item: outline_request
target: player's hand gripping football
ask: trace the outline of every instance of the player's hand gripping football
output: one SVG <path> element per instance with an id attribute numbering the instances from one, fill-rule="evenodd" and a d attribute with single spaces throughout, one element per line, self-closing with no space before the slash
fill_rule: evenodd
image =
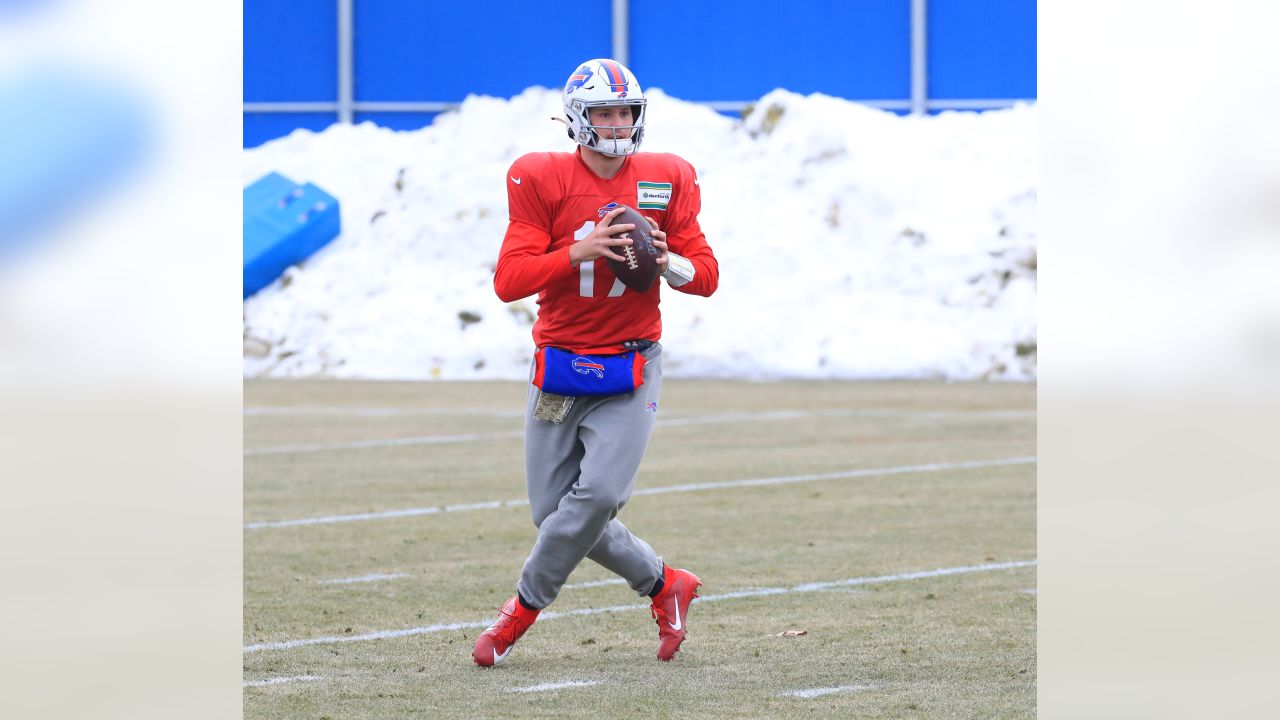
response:
<path id="1" fill-rule="evenodd" d="M 658 266 L 658 274 L 661 275 L 668 269 L 669 256 L 668 255 L 668 246 L 666 240 L 667 236 L 665 232 L 660 230 L 657 222 L 651 216 L 644 216 L 653 229 L 650 235 L 654 238 L 653 244 L 660 252 L 655 261 Z"/>
<path id="2" fill-rule="evenodd" d="M 632 244 L 632 240 L 626 237 L 625 233 L 633 229 L 635 225 L 626 223 L 610 226 L 610 222 L 626 208 L 618 207 L 603 216 L 592 231 L 582 240 L 572 243 L 569 250 L 570 261 L 575 265 L 603 257 L 623 262 L 624 258 L 610 249 L 614 247 Z"/>

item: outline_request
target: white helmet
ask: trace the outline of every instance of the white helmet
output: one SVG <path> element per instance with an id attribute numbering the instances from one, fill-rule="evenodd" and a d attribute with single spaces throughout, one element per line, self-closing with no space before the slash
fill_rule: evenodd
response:
<path id="1" fill-rule="evenodd" d="M 630 70 L 617 61 L 609 59 L 594 59 L 584 63 L 569 77 L 562 94 L 569 137 L 585 147 L 610 156 L 625 156 L 637 152 L 643 138 L 646 100 L 637 79 Z M 588 112 L 590 107 L 632 105 L 633 125 L 617 128 L 633 130 L 629 139 L 602 139 L 590 122 Z"/>

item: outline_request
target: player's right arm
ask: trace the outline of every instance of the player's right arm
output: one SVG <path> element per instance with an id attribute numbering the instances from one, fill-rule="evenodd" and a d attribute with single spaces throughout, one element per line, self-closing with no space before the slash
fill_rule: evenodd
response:
<path id="1" fill-rule="evenodd" d="M 551 242 L 550 234 L 545 230 L 513 219 L 509 224 L 501 249 L 494 276 L 494 287 L 499 298 L 504 302 L 511 302 L 539 293 L 558 278 L 573 274 L 576 270 L 569 259 L 569 248 L 565 247 L 553 252 L 548 252 Z"/>
<path id="2" fill-rule="evenodd" d="M 541 193 L 539 183 L 544 173 L 533 171 L 532 163 L 527 156 L 516 161 L 509 171 L 507 180 L 510 220 L 495 270 L 494 285 L 497 296 L 506 303 L 539 293 L 555 281 L 576 273 L 578 264 L 604 257 L 622 258 L 608 250 L 610 245 L 627 244 L 631 241 L 610 240 L 608 236 L 633 228 L 629 223 L 610 228 L 607 223 L 621 211 L 621 207 L 602 218 L 590 235 L 580 241 L 553 250 L 551 213 Z"/>
<path id="3" fill-rule="evenodd" d="M 508 189 L 509 223 L 495 268 L 494 285 L 497 295 L 505 302 L 511 302 L 538 293 L 558 278 L 572 274 L 574 270 L 567 247 L 551 252 L 552 212 L 540 191 L 539 183 L 547 168 L 537 161 L 537 157 L 527 155 L 518 159 L 508 171 L 506 184 Z"/>
<path id="4" fill-rule="evenodd" d="M 556 280 L 575 273 L 579 264 L 603 257 L 623 261 L 622 257 L 611 251 L 609 247 L 633 243 L 629 238 L 611 238 L 610 234 L 624 232 L 633 228 L 633 224 L 623 223 L 610 228 L 608 222 L 624 208 L 619 208 L 603 218 L 588 237 L 548 253 L 552 240 L 546 230 L 512 219 L 509 224 L 495 270 L 494 281 L 495 290 L 501 301 L 510 302 L 539 293 Z"/>

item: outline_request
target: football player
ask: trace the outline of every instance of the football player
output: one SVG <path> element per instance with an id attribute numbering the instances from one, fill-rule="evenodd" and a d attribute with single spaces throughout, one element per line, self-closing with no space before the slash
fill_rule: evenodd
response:
<path id="1" fill-rule="evenodd" d="M 500 664 L 543 609 L 550 605 L 573 570 L 587 557 L 623 578 L 637 594 L 651 598 L 651 613 L 659 628 L 658 660 L 671 660 L 685 638 L 688 608 L 701 583 L 692 572 L 667 566 L 648 543 L 632 534 L 617 516 L 631 495 L 658 409 L 662 356 L 659 281 L 642 293 L 627 287 L 613 275 L 605 259 L 623 260 L 612 248 L 632 243 L 622 235 L 634 224 L 608 225 L 628 204 L 650 220 L 659 269 L 670 289 L 709 297 L 718 286 L 718 265 L 699 225 L 700 190 L 693 166 L 676 155 L 638 152 L 644 138 L 647 101 L 634 73 L 615 60 L 595 59 L 578 66 L 561 91 L 568 136 L 578 144 L 573 152 L 531 153 L 516 160 L 506 176 L 510 218 L 493 279 L 497 295 L 507 303 L 537 294 L 538 316 L 532 331 L 536 348 L 535 384 L 544 348 L 558 348 L 576 363 L 568 371 L 603 373 L 608 361 L 637 352 L 634 386 L 610 395 L 575 395 L 532 385 L 527 405 L 525 442 L 526 482 L 537 539 L 525 563 L 514 594 L 504 605 L 496 622 L 476 639 L 473 660 L 484 667 Z"/>

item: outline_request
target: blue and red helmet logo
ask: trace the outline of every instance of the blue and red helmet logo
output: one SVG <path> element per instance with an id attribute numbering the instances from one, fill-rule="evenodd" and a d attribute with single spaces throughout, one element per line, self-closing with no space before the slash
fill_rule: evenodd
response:
<path id="1" fill-rule="evenodd" d="M 603 364 L 581 357 L 576 357 L 571 364 L 576 373 L 587 375 L 593 373 L 599 378 L 603 378 L 605 369 Z"/>
<path id="2" fill-rule="evenodd" d="M 614 61 L 610 60 L 601 61 L 601 66 L 604 72 L 606 80 L 612 92 L 616 93 L 618 98 L 623 98 L 627 96 L 628 82 L 625 73 L 621 65 Z"/>
<path id="3" fill-rule="evenodd" d="M 611 211 L 618 207 L 618 203 L 612 202 L 598 209 L 598 217 L 602 218 Z"/>
<path id="4" fill-rule="evenodd" d="M 584 64 L 571 75 L 565 89 L 566 94 L 570 94 L 575 90 L 582 87 L 591 77 L 591 69 L 589 65 Z"/>

